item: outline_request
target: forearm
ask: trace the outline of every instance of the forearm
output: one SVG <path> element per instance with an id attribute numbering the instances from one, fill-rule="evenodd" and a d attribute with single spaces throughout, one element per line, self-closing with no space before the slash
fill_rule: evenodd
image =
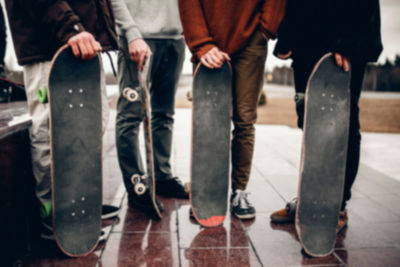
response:
<path id="1" fill-rule="evenodd" d="M 134 19 L 130 13 L 126 4 L 125 1 L 121 0 L 111 0 L 117 26 L 118 26 L 121 33 L 121 34 L 127 38 L 128 42 L 130 42 L 136 39 L 142 38 L 142 35 L 138 28 L 137 24 L 134 20 Z"/>
<path id="2" fill-rule="evenodd" d="M 199 59 L 206 53 L 210 50 L 215 46 L 213 39 L 210 34 L 206 23 L 201 4 L 200 4 L 199 0 L 179 0 L 179 10 L 183 28 L 184 32 L 184 36 L 189 48 L 194 55 Z"/>
<path id="3" fill-rule="evenodd" d="M 275 38 L 277 34 L 280 25 L 283 19 L 285 14 L 286 4 L 287 0 L 265 0 L 262 8 L 261 19 L 261 23 L 262 29 L 265 35 L 269 38 Z"/>
<path id="4" fill-rule="evenodd" d="M 55 0 L 30 0 L 25 2 L 26 8 L 31 8 L 33 16 L 35 16 L 35 19 L 47 26 L 54 35 L 59 40 L 63 43 L 67 43 L 68 40 L 73 36 L 85 30 L 81 22 L 79 17 L 75 14 L 70 6 L 67 1 Z"/>

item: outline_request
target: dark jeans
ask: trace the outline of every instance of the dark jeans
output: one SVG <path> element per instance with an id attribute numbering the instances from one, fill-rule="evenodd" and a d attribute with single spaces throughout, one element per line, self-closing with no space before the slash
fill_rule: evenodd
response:
<path id="1" fill-rule="evenodd" d="M 364 60 L 354 59 L 351 62 L 351 82 L 350 86 L 351 94 L 351 101 L 350 124 L 348 146 L 346 170 L 343 201 L 342 202 L 342 209 L 344 209 L 347 201 L 351 198 L 351 189 L 356 177 L 358 169 L 360 157 L 360 147 L 361 139 L 359 117 L 359 110 L 358 103 L 360 97 L 366 62 Z M 298 117 L 298 127 L 302 129 L 304 116 L 304 98 L 298 97 L 305 93 L 308 78 L 311 73 L 314 66 L 324 53 L 322 52 L 316 52 L 312 54 L 302 55 L 296 55 L 293 62 L 296 96 L 296 110 Z"/>
<path id="2" fill-rule="evenodd" d="M 155 176 L 156 180 L 172 179 L 171 167 L 170 162 L 174 117 L 175 94 L 179 78 L 183 64 L 185 48 L 184 40 L 160 39 L 145 39 L 153 54 L 149 74 L 151 102 L 151 122 L 154 160 Z M 120 94 L 117 106 L 116 131 L 116 142 L 119 162 L 127 192 L 133 192 L 133 186 L 130 179 L 133 174 L 139 174 L 143 175 L 145 171 L 141 158 L 138 139 L 139 127 L 144 115 L 144 111 L 140 102 L 130 102 L 121 94 L 123 89 L 127 87 L 134 88 L 138 86 L 138 76 L 137 65 L 129 59 L 126 39 L 121 38 L 120 43 L 123 49 L 118 53 L 118 67 Z"/>
<path id="3" fill-rule="evenodd" d="M 0 4 L 0 65 L 3 65 L 4 67 L 4 60 L 6 49 L 6 27 L 5 20 L 1 3 Z"/>

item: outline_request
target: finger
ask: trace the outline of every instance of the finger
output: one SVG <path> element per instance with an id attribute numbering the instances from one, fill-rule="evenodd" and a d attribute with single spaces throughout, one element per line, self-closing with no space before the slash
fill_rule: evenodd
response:
<path id="1" fill-rule="evenodd" d="M 219 66 L 216 62 L 217 58 L 216 60 L 211 53 L 207 54 L 206 55 L 206 61 L 214 68 L 218 68 Z"/>
<path id="2" fill-rule="evenodd" d="M 76 43 L 74 42 L 70 42 L 69 44 L 75 57 L 80 57 L 80 51 Z"/>
<path id="3" fill-rule="evenodd" d="M 214 57 L 218 60 L 218 62 L 224 63 L 223 62 L 225 59 L 223 55 L 223 52 L 215 50 L 213 52 Z"/>
<path id="4" fill-rule="evenodd" d="M 350 68 L 349 62 L 348 58 L 344 57 L 343 58 L 343 68 L 345 72 L 348 72 Z"/>
<path id="5" fill-rule="evenodd" d="M 218 52 L 213 51 L 215 52 L 211 53 L 210 53 L 209 57 L 212 63 L 215 67 L 220 67 L 222 65 L 223 61 L 223 59 L 221 60 L 218 56 Z"/>
<path id="6" fill-rule="evenodd" d="M 223 56 L 227 61 L 231 61 L 231 59 L 227 53 L 223 52 L 221 52 Z"/>
<path id="7" fill-rule="evenodd" d="M 93 38 L 91 38 L 91 41 L 90 41 L 92 49 L 97 53 L 97 52 L 101 51 L 101 45 Z"/>
<path id="8" fill-rule="evenodd" d="M 342 56 L 340 54 L 336 53 L 335 52 L 335 56 L 336 64 L 340 67 L 344 66 L 343 65 Z"/>
<path id="9" fill-rule="evenodd" d="M 142 71 L 143 65 L 146 55 L 146 53 L 141 53 L 140 57 L 139 55 L 138 67 L 139 71 Z"/>
<path id="10" fill-rule="evenodd" d="M 88 49 L 86 47 L 85 42 L 84 44 L 83 40 L 79 40 L 78 42 L 78 46 L 80 51 L 81 59 L 86 60 L 88 56 Z"/>
<path id="11" fill-rule="evenodd" d="M 94 38 L 89 38 L 86 43 L 86 45 L 88 49 L 88 58 L 86 59 L 90 60 L 96 56 L 97 52 L 97 50 L 94 42 Z"/>
<path id="12" fill-rule="evenodd" d="M 200 59 L 200 60 L 202 64 L 208 68 L 213 69 L 213 68 L 206 60 L 204 56 Z"/>

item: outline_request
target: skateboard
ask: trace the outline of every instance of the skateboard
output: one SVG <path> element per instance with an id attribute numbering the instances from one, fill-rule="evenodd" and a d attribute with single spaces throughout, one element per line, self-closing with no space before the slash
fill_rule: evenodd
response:
<path id="1" fill-rule="evenodd" d="M 194 75 L 193 85 L 192 130 L 191 171 L 190 196 L 190 202 L 194 217 L 201 226 L 208 227 L 214 227 L 222 224 L 225 218 L 227 209 L 228 195 L 230 156 L 230 138 L 232 91 L 232 77 L 231 68 L 228 62 L 225 62 L 221 68 L 215 69 L 210 69 L 201 64 L 197 65 Z"/>
<path id="2" fill-rule="evenodd" d="M 77 59 L 68 46 L 63 46 L 57 52 L 52 60 L 48 82 L 48 90 L 44 99 L 48 99 L 49 107 L 50 148 L 52 195 L 52 203 L 45 203 L 42 208 L 42 212 L 45 217 L 51 211 L 55 238 L 59 247 L 66 255 L 74 257 L 87 255 L 96 248 L 101 230 L 102 188 L 102 121 L 101 86 L 100 82 L 101 72 L 101 60 L 99 55 L 89 61 Z"/>
<path id="3" fill-rule="evenodd" d="M 336 237 L 336 230 L 343 194 L 348 141 L 350 106 L 350 75 L 337 66 L 333 57 L 330 53 L 323 56 L 315 66 L 308 81 L 305 97 L 305 114 L 303 132 L 298 199 L 295 222 L 301 245 L 307 254 L 319 257 L 331 254 L 333 250 Z"/>
<path id="4" fill-rule="evenodd" d="M 151 57 L 147 55 L 142 71 L 139 71 L 138 76 L 139 85 L 134 88 L 124 88 L 122 92 L 123 96 L 130 102 L 135 102 L 140 101 L 144 113 L 143 120 L 144 136 L 146 156 L 146 167 L 147 173 L 146 175 L 136 174 L 132 174 L 131 179 L 132 184 L 134 184 L 134 190 L 137 195 L 146 197 L 149 196 L 149 201 L 153 204 L 155 218 L 159 219 L 163 218 L 156 202 L 155 181 L 154 164 L 151 123 L 151 110 L 150 97 L 148 83 L 148 79 Z"/>

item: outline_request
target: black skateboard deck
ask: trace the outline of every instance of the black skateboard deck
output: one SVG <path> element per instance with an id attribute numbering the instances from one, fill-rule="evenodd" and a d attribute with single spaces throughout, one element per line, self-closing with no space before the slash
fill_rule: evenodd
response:
<path id="1" fill-rule="evenodd" d="M 160 211 L 156 202 L 155 182 L 154 161 L 152 140 L 151 119 L 151 109 L 148 79 L 151 61 L 151 57 L 147 55 L 142 71 L 139 71 L 138 75 L 139 85 L 135 88 L 124 88 L 123 95 L 127 100 L 133 102 L 140 101 L 144 114 L 143 118 L 144 138 L 145 143 L 147 175 L 132 174 L 131 181 L 134 185 L 134 191 L 139 196 L 146 194 L 150 197 L 149 201 L 151 202 L 154 209 L 153 215 L 158 219 L 162 219 L 161 211 Z"/>
<path id="2" fill-rule="evenodd" d="M 48 99 L 50 110 L 50 141 L 51 163 L 52 193 L 52 210 L 54 233 L 58 245 L 63 252 L 70 256 L 84 256 L 93 251 L 97 245 L 101 230 L 102 188 L 102 120 L 101 87 L 100 81 L 101 73 L 100 55 L 89 61 L 85 61 L 75 58 L 70 48 L 64 45 L 55 55 L 52 61 L 48 83 Z M 45 205 L 45 210 L 50 208 Z"/>
<path id="3" fill-rule="evenodd" d="M 194 74 L 193 87 L 192 133 L 191 172 L 190 201 L 194 216 L 200 225 L 207 227 L 214 227 L 222 224 L 226 216 L 229 180 L 230 153 L 230 145 L 232 90 L 232 76 L 230 64 L 225 62 L 221 68 L 215 69 L 210 69 L 200 64 L 197 67 Z"/>
<path id="4" fill-rule="evenodd" d="M 350 107 L 350 75 L 337 66 L 333 57 L 330 53 L 323 56 L 315 66 L 308 82 L 305 98 L 305 114 L 303 131 L 302 150 L 300 167 L 299 196 L 296 215 L 296 229 L 299 235 L 300 242 L 306 253 L 312 256 L 325 256 L 330 254 L 333 250 L 336 237 L 336 230 L 343 193 L 348 142 Z"/>

